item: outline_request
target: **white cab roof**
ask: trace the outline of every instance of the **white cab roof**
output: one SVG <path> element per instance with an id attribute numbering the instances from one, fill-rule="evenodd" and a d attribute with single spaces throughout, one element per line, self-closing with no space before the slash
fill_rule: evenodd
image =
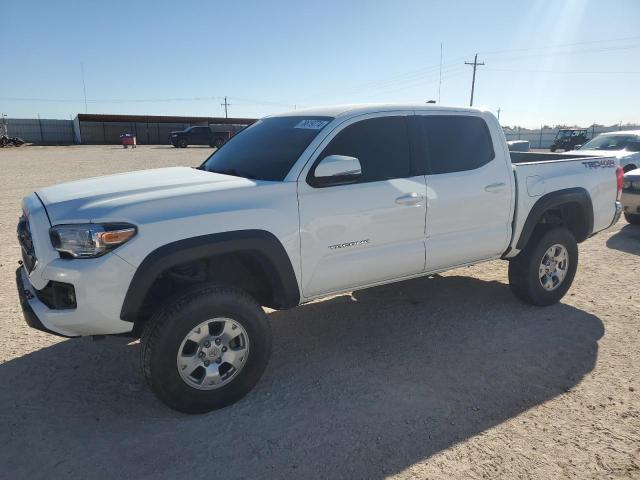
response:
<path id="1" fill-rule="evenodd" d="M 325 116 L 334 118 L 359 115 L 384 111 L 412 110 L 429 111 L 479 112 L 483 112 L 487 110 L 477 108 L 465 107 L 449 107 L 433 104 L 348 104 L 342 105 L 308 108 L 272 115 L 276 117 L 283 116 Z"/>

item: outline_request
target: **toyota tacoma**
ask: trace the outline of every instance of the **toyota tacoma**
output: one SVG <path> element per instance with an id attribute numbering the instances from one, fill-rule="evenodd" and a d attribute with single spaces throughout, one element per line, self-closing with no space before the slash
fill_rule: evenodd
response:
<path id="1" fill-rule="evenodd" d="M 578 262 L 578 244 L 619 220 L 622 174 L 615 157 L 509 152 L 500 124 L 491 113 L 479 109 L 432 106 L 364 105 L 313 109 L 266 117 L 234 136 L 197 168 L 178 167 L 147 170 L 75 181 L 37 190 L 24 198 L 17 232 L 23 258 L 15 276 L 26 322 L 36 329 L 68 337 L 123 334 L 141 338 L 141 369 L 152 391 L 171 408 L 190 413 L 206 412 L 236 402 L 256 385 L 268 363 L 272 342 L 269 320 L 262 308 L 287 309 L 326 296 L 393 282 L 496 259 L 509 261 L 508 278 L 513 293 L 521 300 L 540 307 L 558 302 L 572 285 Z"/>

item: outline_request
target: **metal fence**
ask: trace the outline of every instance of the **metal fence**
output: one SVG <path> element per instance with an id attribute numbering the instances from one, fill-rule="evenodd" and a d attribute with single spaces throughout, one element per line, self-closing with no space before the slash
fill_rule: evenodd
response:
<path id="1" fill-rule="evenodd" d="M 6 120 L 7 134 L 12 137 L 19 137 L 30 143 L 46 145 L 66 145 L 74 143 L 74 137 L 73 120 L 41 119 L 18 119 L 8 118 Z"/>
<path id="2" fill-rule="evenodd" d="M 130 122 L 104 122 L 82 121 L 79 124 L 79 132 L 81 140 L 83 144 L 120 144 L 120 135 L 124 133 L 131 133 L 136 135 L 138 144 L 169 144 L 169 135 L 171 131 L 183 130 L 192 125 L 188 123 Z"/>
<path id="3" fill-rule="evenodd" d="M 513 140 L 524 140 L 529 141 L 531 148 L 549 148 L 553 142 L 559 129 L 555 128 L 526 129 L 517 127 L 515 128 L 504 127 L 503 130 L 508 141 Z M 588 138 L 590 139 L 602 133 L 624 130 L 640 130 L 640 126 L 615 126 L 611 127 L 597 126 L 588 127 Z"/>

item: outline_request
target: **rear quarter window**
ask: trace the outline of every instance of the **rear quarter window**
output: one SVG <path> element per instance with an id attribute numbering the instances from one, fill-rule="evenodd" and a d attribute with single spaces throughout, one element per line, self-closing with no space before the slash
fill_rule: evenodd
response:
<path id="1" fill-rule="evenodd" d="M 441 174 L 472 170 L 479 168 L 488 163 L 495 157 L 492 140 L 486 123 L 482 118 L 473 116 L 431 115 L 429 116 L 417 116 L 420 135 L 420 141 L 424 142 L 420 149 L 426 157 L 425 166 L 428 174 Z"/>

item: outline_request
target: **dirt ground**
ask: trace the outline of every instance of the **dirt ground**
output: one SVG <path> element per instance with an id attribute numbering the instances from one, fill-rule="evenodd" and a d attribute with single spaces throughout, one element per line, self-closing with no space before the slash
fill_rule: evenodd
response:
<path id="1" fill-rule="evenodd" d="M 237 405 L 202 416 L 186 416 L 169 410 L 148 391 L 138 370 L 139 345 L 117 337 L 94 343 L 91 339 L 62 339 L 29 329 L 23 320 L 15 290 L 14 273 L 20 253 L 14 236 L 22 196 L 37 188 L 67 180 L 142 168 L 197 164 L 209 153 L 209 148 L 138 147 L 27 147 L 0 151 L 1 198 L 0 213 L 0 478 L 154 478 L 329 478 L 372 479 L 385 477 L 442 479 L 493 478 L 640 478 L 640 229 L 623 222 L 580 245 L 580 264 L 574 285 L 561 304 L 541 309 L 520 303 L 509 293 L 505 262 L 498 261 L 448 272 L 440 275 L 330 298 L 288 311 L 269 313 L 275 338 L 272 359 L 259 386 Z"/>

